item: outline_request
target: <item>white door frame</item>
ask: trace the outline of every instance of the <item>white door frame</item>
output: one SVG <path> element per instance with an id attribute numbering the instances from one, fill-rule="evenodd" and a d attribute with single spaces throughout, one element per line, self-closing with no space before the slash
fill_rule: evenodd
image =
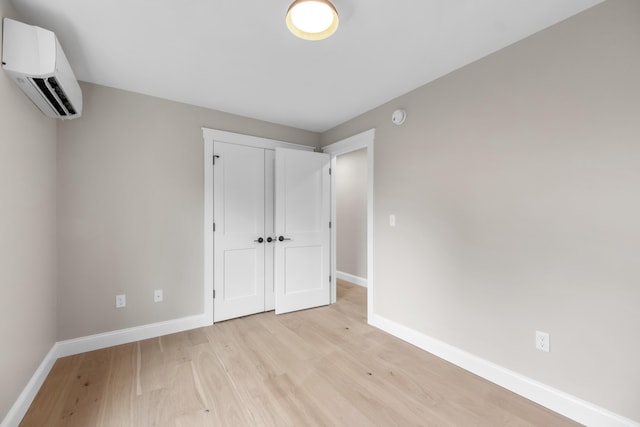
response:
<path id="1" fill-rule="evenodd" d="M 213 228 L 214 218 L 213 169 L 214 141 L 230 143 L 267 149 L 287 148 L 310 151 L 314 151 L 314 147 L 259 137 L 213 129 L 202 127 L 204 146 L 204 287 L 204 313 L 210 324 L 213 324 L 213 319 L 214 261 L 214 235 Z"/>
<path id="2" fill-rule="evenodd" d="M 331 169 L 336 172 L 337 156 L 361 149 L 366 147 L 367 153 L 368 172 L 367 187 L 367 318 L 369 323 L 372 318 L 373 312 L 374 282 L 373 275 L 373 215 L 374 183 L 374 151 L 375 129 L 371 129 L 321 148 L 322 151 L 331 155 Z M 331 177 L 331 219 L 333 226 L 331 232 L 331 259 L 333 284 L 336 280 L 336 189 L 336 175 L 334 172 Z M 331 300 L 332 304 L 336 302 L 336 286 L 333 286 Z"/>

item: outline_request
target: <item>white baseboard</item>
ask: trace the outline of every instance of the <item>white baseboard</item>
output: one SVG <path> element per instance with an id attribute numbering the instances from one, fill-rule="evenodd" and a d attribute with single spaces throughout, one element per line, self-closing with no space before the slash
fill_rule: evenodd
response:
<path id="1" fill-rule="evenodd" d="M 378 315 L 374 313 L 368 321 L 371 325 L 395 336 L 458 366 L 582 424 L 594 427 L 640 427 L 640 423 L 621 416 L 598 406 L 509 370 Z M 57 359 L 57 358 L 183 331 L 211 325 L 206 316 L 200 315 L 94 335 L 55 343 L 1 423 L 0 427 L 11 427 L 18 426 Z"/>
<path id="2" fill-rule="evenodd" d="M 640 427 L 640 423 L 614 413 L 598 406 L 514 372 L 419 332 L 378 315 L 374 313 L 369 320 L 369 324 L 473 373 L 541 405 L 582 424 L 592 427 Z"/>
<path id="3" fill-rule="evenodd" d="M 54 344 L 41 363 L 13 405 L 0 424 L 0 427 L 17 427 L 26 413 L 40 388 L 45 380 L 58 357 L 56 353 L 56 345 Z"/>
<path id="4" fill-rule="evenodd" d="M 135 327 L 73 339 L 56 342 L 46 356 L 10 410 L 0 424 L 0 427 L 11 427 L 18 426 L 57 359 L 85 352 L 147 339 L 211 325 L 211 322 L 206 315 L 200 315 Z"/>
<path id="5" fill-rule="evenodd" d="M 368 286 L 368 282 L 366 278 L 364 278 L 339 271 L 336 271 L 336 278 L 339 279 L 358 285 L 366 288 Z"/>
<path id="6" fill-rule="evenodd" d="M 58 357 L 63 357 L 104 348 L 152 338 L 197 328 L 211 325 L 211 320 L 208 321 L 205 315 L 198 315 L 184 318 L 161 322 L 109 332 L 68 340 L 60 341 L 55 344 L 58 349 Z"/>

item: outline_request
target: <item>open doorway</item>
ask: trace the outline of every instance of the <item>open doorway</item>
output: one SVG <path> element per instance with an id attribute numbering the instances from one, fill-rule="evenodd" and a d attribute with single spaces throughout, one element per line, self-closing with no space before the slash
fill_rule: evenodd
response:
<path id="1" fill-rule="evenodd" d="M 335 176 L 336 244 L 336 301 L 342 305 L 349 307 L 365 320 L 366 312 L 367 262 L 367 182 L 368 178 L 367 149 L 363 148 L 336 156 L 336 166 L 333 172 Z"/>
<path id="2" fill-rule="evenodd" d="M 375 130 L 371 129 L 322 148 L 324 152 L 331 154 L 332 179 L 331 188 L 332 208 L 332 223 L 337 225 L 332 228 L 332 271 L 335 285 L 339 280 L 345 280 L 360 286 L 366 286 L 367 318 L 371 318 L 374 291 L 373 284 L 373 184 L 374 170 L 373 154 Z M 351 208 L 358 210 L 358 206 L 366 205 L 366 210 L 364 216 L 359 212 L 340 212 L 340 205 L 344 205 L 341 200 L 352 196 L 359 199 Z M 366 177 L 358 176 L 359 183 L 352 188 L 345 188 L 345 181 L 349 181 L 353 174 L 360 174 L 364 170 Z M 337 286 L 333 286 L 332 302 L 337 302 Z M 343 233 L 344 229 L 358 222 L 357 229 Z M 343 167 L 341 176 L 340 166 L 341 162 Z M 339 219 L 343 221 L 342 226 Z"/>
<path id="3" fill-rule="evenodd" d="M 336 156 L 336 168 L 334 172 L 336 184 L 336 278 L 345 281 L 367 288 L 367 189 L 368 169 L 366 147 Z"/>

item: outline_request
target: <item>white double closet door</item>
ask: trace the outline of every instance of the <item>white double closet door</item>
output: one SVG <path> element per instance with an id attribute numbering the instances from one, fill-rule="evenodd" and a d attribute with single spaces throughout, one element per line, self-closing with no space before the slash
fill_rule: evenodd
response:
<path id="1" fill-rule="evenodd" d="M 329 304 L 331 292 L 330 263 L 330 160 L 327 154 L 285 148 L 267 149 L 215 141 L 214 146 L 215 163 L 214 168 L 214 322 L 276 309 L 277 314 Z"/>

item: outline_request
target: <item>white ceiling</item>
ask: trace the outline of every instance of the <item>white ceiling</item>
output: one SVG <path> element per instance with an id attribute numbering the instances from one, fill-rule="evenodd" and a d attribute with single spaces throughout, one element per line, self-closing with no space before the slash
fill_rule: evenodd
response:
<path id="1" fill-rule="evenodd" d="M 56 33 L 79 80 L 155 96 L 318 132 L 327 130 L 396 97 L 569 17 L 603 0 L 334 0 L 340 16 L 340 26 L 334 36 L 324 41 L 311 42 L 297 39 L 285 27 L 285 14 L 291 0 L 13 0 L 13 4 L 25 22 L 52 30 Z"/>

